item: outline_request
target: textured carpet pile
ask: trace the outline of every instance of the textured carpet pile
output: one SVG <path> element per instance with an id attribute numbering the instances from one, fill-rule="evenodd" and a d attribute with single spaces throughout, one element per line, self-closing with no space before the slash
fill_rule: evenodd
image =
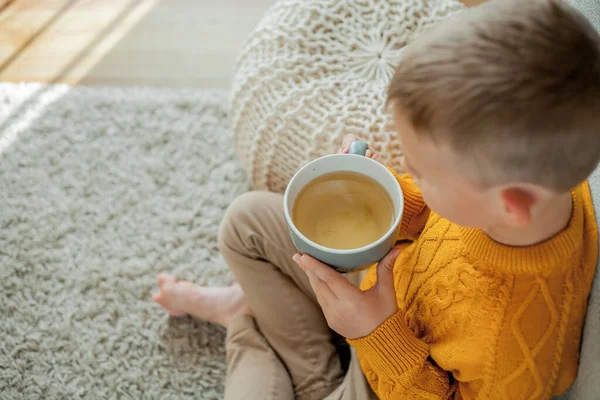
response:
<path id="1" fill-rule="evenodd" d="M 212 399 L 222 398 L 224 371 L 224 330 L 189 318 L 169 320 L 165 312 L 150 301 L 157 272 L 170 271 L 183 278 L 207 285 L 229 284 L 232 279 L 217 251 L 217 227 L 228 204 L 248 187 L 245 176 L 232 151 L 226 99 L 223 93 L 186 90 L 87 88 L 55 86 L 0 84 L 0 399 L 152 398 L 161 399 L 193 398 Z"/>

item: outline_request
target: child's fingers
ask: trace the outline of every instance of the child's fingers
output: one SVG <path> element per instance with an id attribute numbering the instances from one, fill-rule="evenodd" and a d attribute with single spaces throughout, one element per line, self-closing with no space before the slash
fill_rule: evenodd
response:
<path id="1" fill-rule="evenodd" d="M 353 296 L 359 293 L 363 293 L 358 288 L 353 285 L 339 273 L 330 267 L 315 259 L 307 255 L 299 257 L 297 262 L 305 272 L 309 270 L 315 274 L 319 279 L 331 289 L 336 298 L 341 297 Z"/>
<path id="2" fill-rule="evenodd" d="M 329 286 L 325 282 L 320 279 L 310 270 L 305 270 L 312 288 L 315 294 L 320 305 L 324 309 L 333 301 L 337 300 L 337 298 Z"/>
<path id="3" fill-rule="evenodd" d="M 342 148 L 345 149 L 349 149 L 351 143 L 357 140 L 361 140 L 360 138 L 355 135 L 351 134 L 344 136 L 344 138 L 342 144 Z"/>
<path id="4" fill-rule="evenodd" d="M 307 255 L 295 254 L 292 258 L 293 260 L 307 275 L 315 293 L 322 291 L 321 295 L 326 295 L 332 298 L 337 298 L 337 296 L 334 292 L 331 286 L 332 281 L 332 277 L 327 276 L 327 278 L 323 279 L 327 271 L 323 272 L 321 268 L 334 272 L 331 268 L 317 260 Z M 342 276 L 338 274 L 341 278 L 345 280 Z"/>
<path id="5" fill-rule="evenodd" d="M 376 152 L 369 146 L 366 151 L 365 156 L 374 160 L 381 164 L 385 165 L 384 161 L 383 160 L 380 155 Z M 342 154 L 348 153 L 349 149 L 342 149 L 340 150 L 345 150 Z"/>
<path id="6" fill-rule="evenodd" d="M 328 306 L 331 302 L 337 300 L 337 297 L 326 282 L 319 278 L 319 277 L 311 268 L 306 265 L 306 257 L 296 253 L 293 257 L 293 261 L 305 272 L 309 280 L 309 282 L 316 296 L 319 303 L 323 309 Z"/>
<path id="7" fill-rule="evenodd" d="M 338 152 L 338 154 L 345 154 L 349 153 L 349 149 L 352 142 L 359 140 L 365 140 L 353 134 L 349 134 L 344 137 L 341 148 Z M 371 158 L 379 163 L 384 164 L 384 163 L 379 154 L 374 151 L 370 145 L 368 145 L 365 155 L 367 158 Z"/>
<path id="8" fill-rule="evenodd" d="M 371 158 L 381 164 L 385 165 L 385 163 L 381 157 L 378 153 L 374 153 L 374 154 Z"/>

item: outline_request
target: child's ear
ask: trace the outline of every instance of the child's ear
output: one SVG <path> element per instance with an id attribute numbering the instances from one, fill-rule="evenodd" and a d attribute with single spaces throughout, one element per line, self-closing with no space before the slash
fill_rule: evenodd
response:
<path id="1" fill-rule="evenodd" d="M 519 187 L 509 187 L 501 190 L 501 196 L 504 207 L 504 218 L 506 222 L 513 226 L 526 226 L 531 222 L 532 216 L 532 210 L 533 206 L 536 202 L 536 197 L 534 191 Z"/>

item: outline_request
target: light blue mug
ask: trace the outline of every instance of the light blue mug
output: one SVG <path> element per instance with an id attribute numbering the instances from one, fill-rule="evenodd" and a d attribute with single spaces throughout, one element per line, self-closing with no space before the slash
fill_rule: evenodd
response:
<path id="1" fill-rule="evenodd" d="M 305 165 L 292 178 L 285 192 L 284 201 L 284 210 L 289 232 L 296 247 L 302 253 L 308 254 L 343 273 L 356 272 L 365 269 L 381 260 L 395 244 L 399 232 L 404 203 L 402 191 L 397 180 L 387 168 L 374 160 L 363 156 L 368 148 L 365 142 L 359 141 L 352 143 L 349 154 L 340 154 L 324 156 Z M 386 234 L 376 241 L 366 246 L 354 249 L 341 250 L 324 247 L 310 240 L 301 233 L 294 224 L 291 216 L 296 198 L 305 186 L 315 179 L 332 172 L 355 172 L 368 176 L 378 182 L 389 194 L 394 206 L 394 220 Z"/>

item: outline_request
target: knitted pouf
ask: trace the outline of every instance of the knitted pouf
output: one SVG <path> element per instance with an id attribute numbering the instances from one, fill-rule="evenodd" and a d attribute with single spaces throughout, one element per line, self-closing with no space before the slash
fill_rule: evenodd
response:
<path id="1" fill-rule="evenodd" d="M 293 174 L 308 161 L 333 152 L 338 148 L 344 135 L 351 133 L 366 138 L 391 166 L 399 170 L 400 145 L 392 130 L 390 118 L 384 109 L 385 91 L 404 47 L 421 31 L 464 7 L 458 0 L 280 0 L 272 6 L 246 42 L 238 59 L 233 86 L 232 117 L 235 148 L 254 188 L 282 192 Z"/>

